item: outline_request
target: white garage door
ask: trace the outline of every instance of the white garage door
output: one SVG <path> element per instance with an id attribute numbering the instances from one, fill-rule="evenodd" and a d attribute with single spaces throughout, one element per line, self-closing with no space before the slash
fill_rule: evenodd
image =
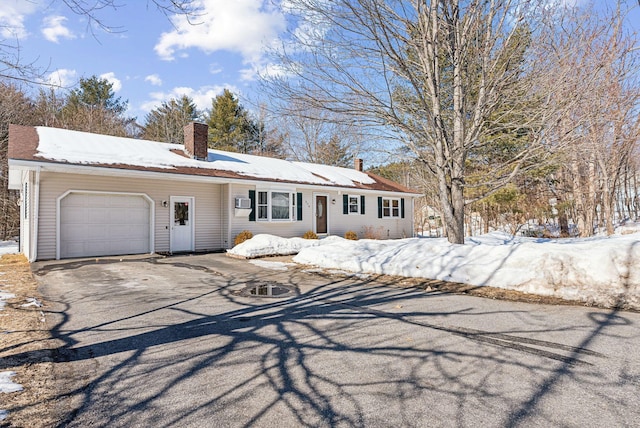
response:
<path id="1" fill-rule="evenodd" d="M 115 255 L 150 253 L 150 209 L 148 201 L 143 196 L 133 195 L 78 193 L 70 193 L 60 201 L 60 257 L 64 258 Z"/>

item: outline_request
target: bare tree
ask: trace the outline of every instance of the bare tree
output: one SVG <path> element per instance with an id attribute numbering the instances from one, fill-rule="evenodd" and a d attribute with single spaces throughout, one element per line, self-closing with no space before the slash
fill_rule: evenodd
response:
<path id="1" fill-rule="evenodd" d="M 0 239 L 10 239 L 18 235 L 20 226 L 19 207 L 17 203 L 18 199 L 18 192 L 9 190 L 8 187 L 8 166 L 7 162 L 8 130 L 9 124 L 32 124 L 33 117 L 31 102 L 19 87 L 12 85 L 0 82 Z"/>
<path id="2" fill-rule="evenodd" d="M 286 147 L 290 158 L 299 161 L 346 167 L 352 167 L 354 158 L 363 150 L 364 135 L 357 126 L 348 122 L 344 117 L 326 110 L 306 106 L 293 100 L 284 109 L 287 113 L 282 115 L 274 114 L 271 119 L 277 126 L 279 136 Z"/>
<path id="3" fill-rule="evenodd" d="M 279 54 L 284 73 L 268 80 L 274 96 L 296 97 L 312 108 L 325 109 L 355 118 L 362 124 L 377 127 L 389 137 L 401 141 L 436 177 L 441 211 L 448 239 L 456 244 L 464 241 L 465 190 L 470 184 L 484 191 L 473 196 L 479 198 L 494 191 L 507 183 L 528 164 L 534 155 L 540 156 L 545 138 L 541 131 L 558 106 L 548 106 L 550 95 L 561 81 L 540 80 L 547 62 L 530 60 L 527 50 L 536 34 L 533 27 L 537 21 L 525 7 L 530 3 L 506 0 L 432 0 L 390 1 L 368 0 L 290 0 L 290 11 L 300 13 L 300 19 L 306 21 L 283 47 Z M 509 153 L 492 166 L 490 175 L 468 184 L 467 161 L 484 157 L 486 161 L 497 132 L 518 138 Z"/>
<path id="4" fill-rule="evenodd" d="M 558 118 L 563 125 L 557 128 L 557 137 L 569 140 L 558 177 L 568 182 L 564 187 L 566 191 L 560 198 L 572 203 L 573 213 L 581 236 L 592 236 L 597 213 L 608 234 L 613 233 L 616 201 L 629 166 L 634 165 L 632 157 L 636 152 L 640 135 L 640 119 L 637 114 L 640 103 L 640 82 L 637 77 L 638 59 L 634 36 L 626 32 L 624 25 L 625 13 L 619 5 L 615 10 L 601 12 L 590 8 L 572 11 L 557 27 L 563 31 L 557 34 L 554 52 L 565 52 L 563 60 L 558 62 L 574 72 L 566 78 L 566 89 L 574 103 Z M 565 91 L 555 95 L 564 98 Z"/>

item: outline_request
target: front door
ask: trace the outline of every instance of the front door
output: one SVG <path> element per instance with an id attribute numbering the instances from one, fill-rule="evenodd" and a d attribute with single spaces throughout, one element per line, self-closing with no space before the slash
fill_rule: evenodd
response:
<path id="1" fill-rule="evenodd" d="M 328 199 L 327 196 L 322 196 L 316 195 L 315 200 L 316 224 L 316 234 L 326 234 L 328 230 L 327 227 L 328 222 L 327 219 L 328 218 L 327 213 L 328 209 L 327 202 Z"/>
<path id="2" fill-rule="evenodd" d="M 177 252 L 194 251 L 194 212 L 193 207 L 194 197 L 171 197 L 171 207 L 170 220 L 171 224 L 170 247 L 170 252 Z"/>

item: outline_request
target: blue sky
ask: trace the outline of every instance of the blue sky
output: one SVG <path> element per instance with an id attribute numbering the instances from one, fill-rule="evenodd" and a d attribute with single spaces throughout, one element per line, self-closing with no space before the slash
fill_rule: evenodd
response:
<path id="1" fill-rule="evenodd" d="M 210 108 L 211 99 L 227 88 L 242 96 L 255 98 L 256 72 L 273 70 L 265 55 L 265 47 L 273 44 L 286 29 L 287 17 L 268 0 L 193 0 L 199 12 L 189 23 L 183 15 L 167 16 L 157 9 L 152 0 L 115 0 L 123 6 L 116 9 L 108 8 L 94 12 L 95 16 L 115 31 L 108 32 L 94 24 L 90 30 L 86 16 L 74 14 L 61 0 L 0 0 L 0 41 L 19 44 L 22 63 L 33 63 L 43 71 L 43 78 L 50 83 L 68 88 L 74 86 L 81 77 L 101 76 L 112 82 L 116 94 L 129 102 L 129 115 L 137 117 L 143 123 L 145 114 L 165 101 L 185 94 L 193 98 L 200 109 Z M 640 8 L 636 5 L 630 18 L 640 22 Z M 581 4 L 588 0 L 556 0 L 566 4 Z M 279 0 L 274 3 L 284 4 L 287 0 Z M 639 30 L 640 24 L 636 24 L 634 30 Z"/>
<path id="2" fill-rule="evenodd" d="M 89 30 L 87 17 L 73 13 L 62 1 L 40 0 L 2 0 L 0 11 L 0 31 L 2 39 L 18 41 L 22 63 L 33 63 L 44 71 L 43 78 L 48 82 L 65 87 L 73 87 L 81 77 L 100 76 L 112 82 L 117 95 L 129 101 L 129 114 L 137 117 L 141 123 L 146 113 L 163 101 L 185 94 L 191 96 L 201 109 L 210 107 L 211 99 L 227 88 L 240 95 L 252 95 L 257 71 L 266 69 L 265 46 L 274 43 L 287 26 L 285 16 L 273 7 L 269 1 L 257 0 L 198 0 L 199 14 L 191 18 L 191 23 L 182 15 L 165 15 L 149 0 L 124 0 L 115 2 L 124 5 L 116 9 L 103 9 L 95 13 L 102 23 L 113 28 L 111 33 L 94 24 Z"/>

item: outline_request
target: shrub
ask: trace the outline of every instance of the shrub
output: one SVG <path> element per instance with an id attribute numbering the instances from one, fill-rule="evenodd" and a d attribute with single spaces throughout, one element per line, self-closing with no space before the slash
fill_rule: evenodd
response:
<path id="1" fill-rule="evenodd" d="M 237 235 L 236 236 L 234 240 L 234 245 L 238 245 L 242 243 L 247 240 L 251 239 L 253 237 L 253 233 L 247 230 L 244 230 Z"/>
<path id="2" fill-rule="evenodd" d="M 356 232 L 352 231 L 347 231 L 344 236 L 346 240 L 358 240 L 358 236 Z"/>
<path id="3" fill-rule="evenodd" d="M 302 237 L 305 239 L 318 239 L 318 238 L 317 234 L 312 231 L 306 231 Z"/>

